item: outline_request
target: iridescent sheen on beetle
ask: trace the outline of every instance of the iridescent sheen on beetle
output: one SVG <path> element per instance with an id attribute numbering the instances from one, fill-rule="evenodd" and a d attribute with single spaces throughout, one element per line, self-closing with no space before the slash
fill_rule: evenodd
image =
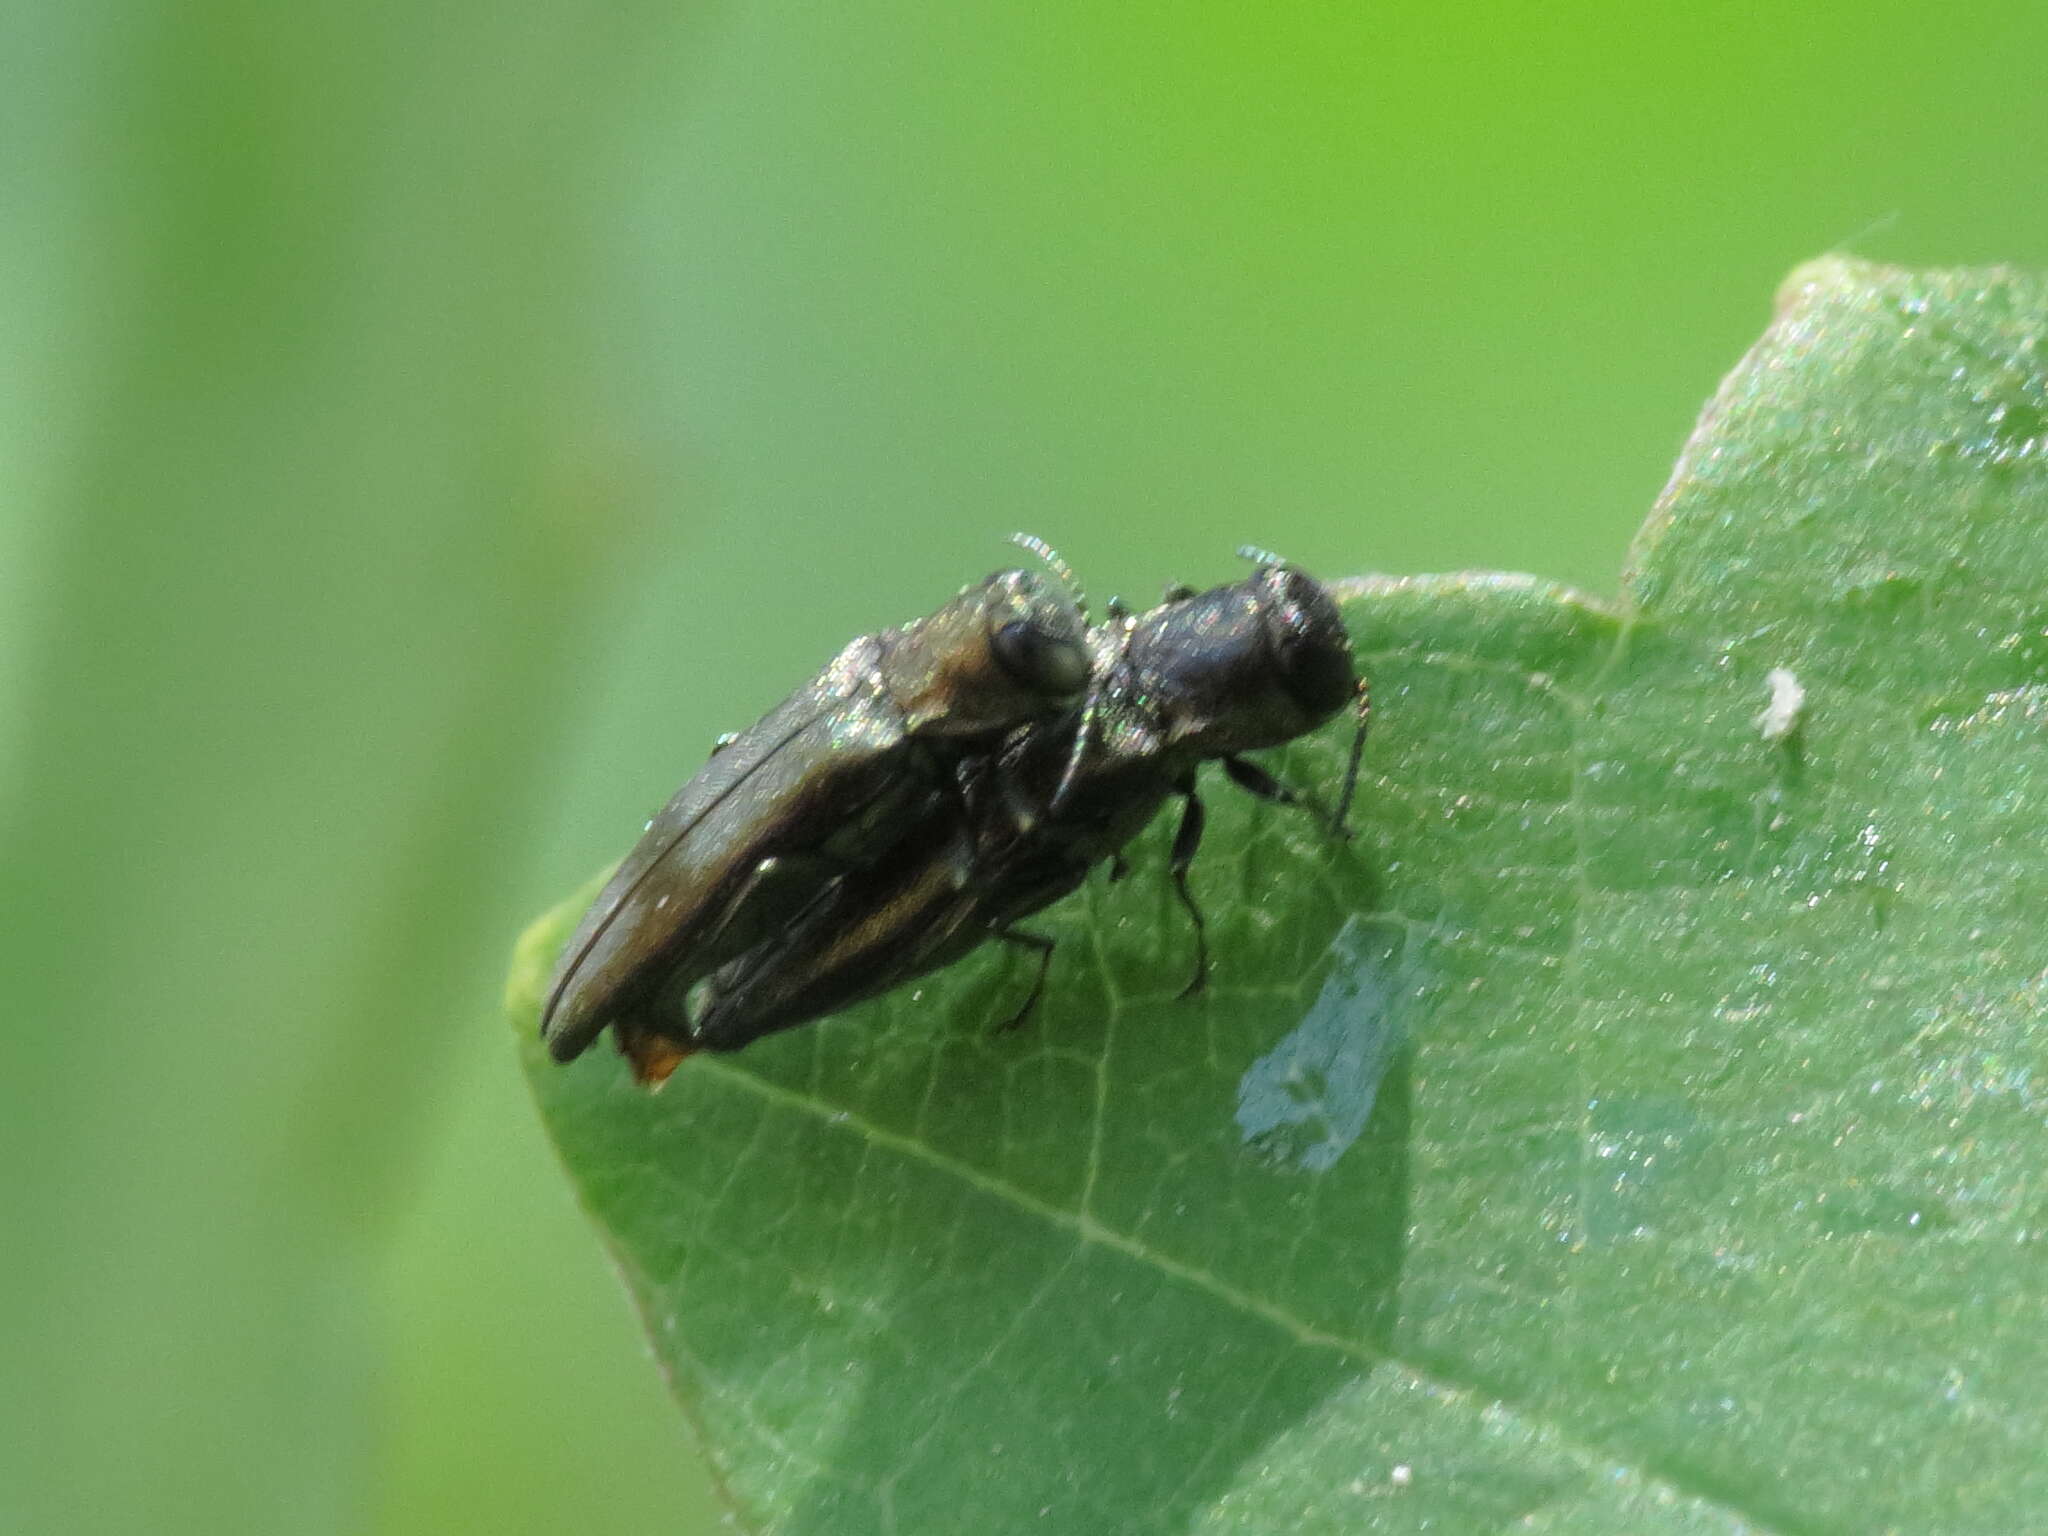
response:
<path id="1" fill-rule="evenodd" d="M 659 1082 L 696 1044 L 687 1012 L 690 987 L 730 960 L 773 940 L 832 881 L 857 875 L 932 819 L 956 791 L 961 759 L 990 751 L 1010 730 L 1071 715 L 1090 678 L 1085 620 L 1074 598 L 1032 571 L 1004 570 L 963 592 L 927 618 L 857 639 L 753 727 L 726 741 L 658 813 L 584 916 L 561 954 L 542 1009 L 542 1035 L 557 1061 L 574 1059 L 608 1026 L 642 1082 Z"/>

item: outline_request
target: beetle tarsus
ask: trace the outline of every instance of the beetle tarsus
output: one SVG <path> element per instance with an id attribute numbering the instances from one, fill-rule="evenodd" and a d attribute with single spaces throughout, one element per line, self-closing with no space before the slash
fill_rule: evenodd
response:
<path id="1" fill-rule="evenodd" d="M 996 937 L 1010 944 L 1034 950 L 1038 954 L 1039 965 L 1033 984 L 1022 1006 L 995 1028 L 998 1033 L 1009 1033 L 1021 1028 L 1035 1010 L 1043 994 L 1057 940 L 1013 928 L 996 929 Z"/>

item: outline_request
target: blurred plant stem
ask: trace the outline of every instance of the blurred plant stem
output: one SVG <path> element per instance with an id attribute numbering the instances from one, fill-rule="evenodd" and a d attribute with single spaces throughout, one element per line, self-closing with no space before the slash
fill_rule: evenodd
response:
<path id="1" fill-rule="evenodd" d="M 162 1529 L 169 1510 L 208 1530 L 358 1530 L 370 1504 L 368 1391 L 379 1370 L 373 1263 L 432 1111 L 445 1116 L 451 1031 L 494 1026 L 496 980 L 543 777 L 559 756 L 567 660 L 650 492 L 592 386 L 584 200 L 615 83 L 661 18 L 548 7 L 511 22 L 474 14 L 218 3 L 144 8 L 35 29 L 75 72 L 36 81 L 42 159 L 20 175 L 51 216 L 16 304 L 56 303 L 8 325 L 74 339 L 30 357 L 42 374 L 8 380 L 9 436 L 38 450 L 8 490 L 9 546 L 35 562 L 12 582 L 36 597 L 16 629 L 7 832 L 11 1217 L 9 1384 L 4 1524 L 20 1530 Z"/>

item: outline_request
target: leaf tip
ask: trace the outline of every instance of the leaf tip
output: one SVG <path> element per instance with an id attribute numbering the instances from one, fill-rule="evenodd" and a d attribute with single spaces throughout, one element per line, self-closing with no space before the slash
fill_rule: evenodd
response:
<path id="1" fill-rule="evenodd" d="M 549 968 L 562 939 L 559 911 L 550 911 L 532 922 L 520 933 L 513 946 L 504 992 L 504 1008 L 515 1027 L 523 1027 L 535 1019 Z"/>
<path id="2" fill-rule="evenodd" d="M 516 1029 L 537 1036 L 541 1001 L 557 956 L 578 920 L 609 876 L 609 869 L 525 926 L 513 944 L 503 999 L 507 1015 Z"/>

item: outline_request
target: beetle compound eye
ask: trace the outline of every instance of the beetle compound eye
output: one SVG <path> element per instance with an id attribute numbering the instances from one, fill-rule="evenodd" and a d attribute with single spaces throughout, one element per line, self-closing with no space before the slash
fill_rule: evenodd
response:
<path id="1" fill-rule="evenodd" d="M 1036 624 L 1018 619 L 1001 625 L 991 634 L 991 648 L 997 662 L 1010 678 L 1030 690 L 1058 698 L 1078 695 L 1088 682 L 1089 664 L 1085 647 L 1076 639 L 1055 635 Z"/>
<path id="2" fill-rule="evenodd" d="M 1300 636 L 1291 653 L 1283 652 L 1285 682 L 1290 692 L 1306 707 L 1319 714 L 1332 713 L 1353 699 L 1357 686 L 1348 650 L 1340 637 L 1317 636 Z"/>
<path id="3" fill-rule="evenodd" d="M 1320 717 L 1332 713 L 1353 699 L 1357 686 L 1348 635 L 1336 606 L 1322 586 L 1303 572 L 1289 568 L 1275 571 L 1275 600 L 1266 611 L 1268 641 L 1277 660 L 1283 686 L 1302 706 Z"/>

